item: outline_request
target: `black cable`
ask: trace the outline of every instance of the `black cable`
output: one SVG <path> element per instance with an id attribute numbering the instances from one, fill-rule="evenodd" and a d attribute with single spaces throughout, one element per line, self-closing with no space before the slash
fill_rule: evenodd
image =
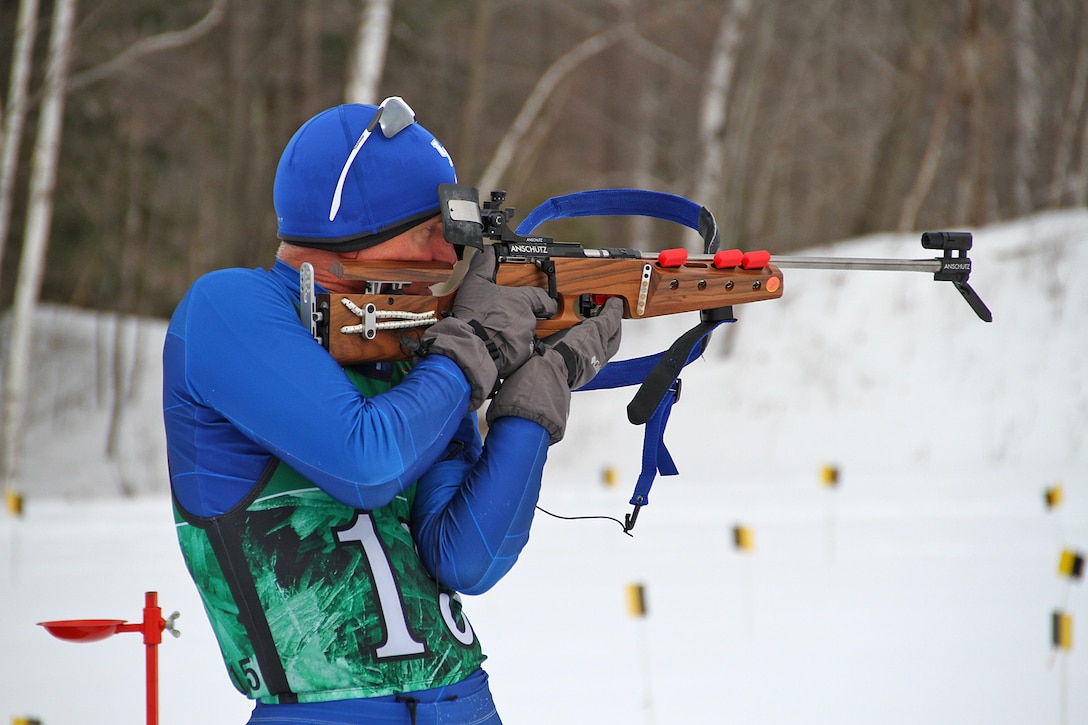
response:
<path id="1" fill-rule="evenodd" d="M 538 505 L 535 508 L 543 513 L 555 518 L 568 521 L 585 520 L 605 520 L 612 521 L 621 526 L 625 535 L 633 538 L 633 534 L 631 534 L 626 525 L 621 521 L 613 517 L 600 515 L 564 516 L 553 513 Z"/>

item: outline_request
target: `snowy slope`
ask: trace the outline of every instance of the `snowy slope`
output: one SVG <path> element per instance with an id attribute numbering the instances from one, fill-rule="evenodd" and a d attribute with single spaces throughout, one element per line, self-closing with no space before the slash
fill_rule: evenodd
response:
<path id="1" fill-rule="evenodd" d="M 703 359 L 690 366 L 665 439 L 682 475 L 659 479 L 631 539 L 606 521 L 565 522 L 539 515 L 522 561 L 497 589 L 466 604 L 485 646 L 497 700 L 507 723 L 612 722 L 1060 723 L 1088 721 L 1088 647 L 1075 639 L 1073 651 L 1055 656 L 1048 639 L 1051 610 L 1065 607 L 1081 631 L 1088 620 L 1088 593 L 1056 572 L 1062 548 L 1088 549 L 1088 391 L 1083 377 L 1088 348 L 1088 211 L 1076 209 L 975 230 L 973 285 L 995 314 L 991 326 L 978 321 L 950 284 L 932 282 L 922 273 L 787 271 L 784 299 L 737 307 L 739 322 L 718 333 Z M 162 645 L 162 723 L 244 722 L 247 705 L 230 687 L 173 540 L 167 501 L 159 397 L 158 357 L 165 325 L 159 320 L 127 323 L 120 357 L 131 378 L 115 456 L 105 456 L 112 385 L 113 319 L 55 307 L 44 312 L 23 473 L 15 485 L 27 496 L 25 517 L 0 516 L 1 650 L 0 669 L 0 718 L 36 714 L 45 724 L 142 722 L 142 647 L 129 634 L 86 646 L 55 641 L 33 623 L 45 619 L 101 617 L 139 619 L 144 590 L 158 590 L 164 610 L 181 610 L 182 638 Z M 568 437 L 552 451 L 541 504 L 557 514 L 623 516 L 639 466 L 642 433 L 624 420 L 629 390 L 577 394 Z M 627 323 L 620 358 L 660 350 L 694 321 L 694 316 Z M 812 254 L 926 258 L 916 235 L 884 235 L 846 242 Z M 635 620 L 626 613 L 626 587 L 645 585 L 650 616 Z M 732 527 L 750 526 L 756 548 L 741 553 L 732 546 Z M 1061 481 L 1066 503 L 1052 511 L 1043 506 L 1043 490 Z M 842 470 L 837 490 L 820 485 L 820 468 L 830 463 Z M 616 470 L 620 483 L 604 486 L 601 471 Z"/>

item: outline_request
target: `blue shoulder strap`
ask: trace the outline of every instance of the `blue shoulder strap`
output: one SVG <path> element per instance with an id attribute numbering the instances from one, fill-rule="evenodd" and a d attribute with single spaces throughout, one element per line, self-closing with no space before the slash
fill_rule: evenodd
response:
<path id="1" fill-rule="evenodd" d="M 641 385 L 652 375 L 667 374 L 668 380 L 659 381 L 658 389 L 664 391 L 659 400 L 640 400 L 640 395 L 647 389 L 645 385 L 628 408 L 629 419 L 636 424 L 645 424 L 642 468 L 630 502 L 636 509 L 627 518 L 626 531 L 632 527 L 640 507 L 647 504 L 650 489 L 657 474 L 677 476 L 678 470 L 662 439 L 673 405 L 679 398 L 681 386 L 678 371 L 700 356 L 714 328 L 729 319 L 702 322 L 677 341 L 670 349 L 657 354 L 608 363 L 581 391 Z M 531 211 L 517 227 L 516 234 L 529 235 L 539 224 L 552 219 L 588 216 L 648 216 L 678 223 L 698 231 L 704 240 L 704 252 L 717 252 L 720 238 L 715 218 L 706 208 L 682 197 L 666 193 L 635 189 L 602 189 L 581 192 L 549 199 Z"/>

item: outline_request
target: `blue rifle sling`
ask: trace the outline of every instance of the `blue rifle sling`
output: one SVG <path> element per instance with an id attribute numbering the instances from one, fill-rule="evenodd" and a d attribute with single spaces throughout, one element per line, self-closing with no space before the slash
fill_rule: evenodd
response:
<path id="1" fill-rule="evenodd" d="M 703 239 L 705 253 L 716 253 L 719 243 L 719 231 L 713 216 L 706 208 L 680 196 L 640 189 L 601 189 L 581 192 L 549 199 L 531 211 L 517 227 L 516 234 L 527 235 L 543 222 L 554 219 L 587 216 L 647 216 L 681 224 L 699 232 Z M 637 424 L 645 423 L 642 466 L 630 503 L 637 507 L 647 504 L 650 489 L 657 475 L 678 475 L 678 470 L 664 442 L 664 433 L 673 405 L 679 398 L 681 384 L 678 375 L 674 377 L 650 414 L 634 415 L 629 405 L 629 418 Z M 610 362 L 588 383 L 576 390 L 584 391 L 641 385 L 657 367 L 662 358 L 674 351 L 670 349 L 657 354 Z M 700 356 L 713 329 L 728 319 L 712 323 L 703 322 L 688 334 L 695 333 L 683 363 L 676 366 L 677 372 Z"/>
<path id="2" fill-rule="evenodd" d="M 530 212 L 515 230 L 517 234 L 528 235 L 543 222 L 554 219 L 588 216 L 646 216 L 681 224 L 699 232 L 704 241 L 704 253 L 712 254 L 718 251 L 720 236 L 716 222 L 711 212 L 701 205 L 679 196 L 662 192 L 637 189 L 601 189 L 580 192 L 548 199 Z"/>

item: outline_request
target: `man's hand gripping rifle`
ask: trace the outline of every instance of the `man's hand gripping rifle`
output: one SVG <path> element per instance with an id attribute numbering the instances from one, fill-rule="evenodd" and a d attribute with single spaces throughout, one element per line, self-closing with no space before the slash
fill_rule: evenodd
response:
<path id="1" fill-rule="evenodd" d="M 608 297 L 621 298 L 627 320 L 699 311 L 701 320 L 660 355 L 606 365 L 599 379 L 612 369 L 636 362 L 610 382 L 588 388 L 641 384 L 628 409 L 628 419 L 635 424 L 647 423 L 647 451 L 653 445 L 648 434 L 653 427 L 659 440 L 671 405 L 679 396 L 679 372 L 704 349 L 713 328 L 733 320 L 733 305 L 779 298 L 783 293 L 782 268 L 914 271 L 932 273 L 935 280 L 952 282 L 982 321 L 991 322 L 991 313 L 969 284 L 972 235 L 966 232 L 928 232 L 922 235 L 922 247 L 943 252 L 940 258 L 908 260 L 771 256 L 767 251 L 718 250 L 718 229 L 711 212 L 680 197 L 641 190 L 595 190 L 552 199 L 531 212 L 515 232 L 509 225 L 515 209 L 503 207 L 505 193 L 496 191 L 481 206 L 476 188 L 445 184 L 438 188 L 446 240 L 455 245 L 482 249 L 486 237 L 495 247 L 497 262 L 496 283 L 508 286 L 538 286 L 558 301 L 557 315 L 537 323 L 537 336 L 543 338 L 595 315 Z M 315 338 L 343 365 L 409 359 L 426 328 L 451 312 L 457 282 L 452 266 L 435 263 L 359 261 L 340 261 L 330 270 L 341 279 L 366 282 L 366 294 L 315 294 L 312 269 L 302 265 L 301 312 Z M 682 248 L 653 253 L 623 248 L 585 248 L 581 244 L 528 235 L 542 221 L 561 217 L 632 214 L 660 217 L 698 230 L 704 241 L 704 254 L 690 256 Z M 660 439 L 664 462 L 644 456 L 644 470 L 631 501 L 635 507 L 625 527 L 631 529 L 656 473 L 676 473 Z M 433 294 L 417 295 L 403 293 L 412 283 L 430 286 Z"/>

